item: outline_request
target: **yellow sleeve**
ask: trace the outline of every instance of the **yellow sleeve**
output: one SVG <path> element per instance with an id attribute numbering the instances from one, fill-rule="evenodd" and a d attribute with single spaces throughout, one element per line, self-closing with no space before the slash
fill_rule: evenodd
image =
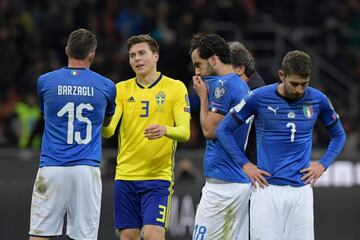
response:
<path id="1" fill-rule="evenodd" d="M 166 137 L 173 139 L 177 141 L 184 142 L 188 141 L 190 137 L 190 116 L 188 115 L 183 114 L 179 114 L 175 116 L 175 118 L 176 126 L 174 127 L 166 126 L 167 130 Z"/>
<path id="2" fill-rule="evenodd" d="M 166 126 L 167 130 L 166 137 L 173 139 L 177 141 L 184 142 L 188 141 L 190 137 L 190 107 L 187 89 L 182 82 L 178 81 L 179 84 L 177 85 L 175 90 L 176 94 L 173 110 L 174 118 L 175 122 L 175 126 Z"/>
<path id="3" fill-rule="evenodd" d="M 120 119 L 122 115 L 122 108 L 123 110 L 122 103 L 123 105 L 121 98 L 120 89 L 117 85 L 116 105 L 115 112 L 112 118 L 110 123 L 107 127 L 103 127 L 102 130 L 102 136 L 106 138 L 111 138 L 109 137 L 113 136 Z"/>

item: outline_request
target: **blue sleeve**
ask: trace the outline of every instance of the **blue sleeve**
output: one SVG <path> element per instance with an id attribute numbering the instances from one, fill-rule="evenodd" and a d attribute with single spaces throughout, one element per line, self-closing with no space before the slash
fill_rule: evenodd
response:
<path id="1" fill-rule="evenodd" d="M 319 162 L 326 168 L 327 168 L 334 162 L 336 158 L 340 153 L 343 148 L 344 145 L 346 140 L 346 135 L 340 120 L 337 120 L 336 122 L 329 126 L 327 126 L 327 128 L 330 134 L 330 142 L 326 152 Z"/>
<path id="2" fill-rule="evenodd" d="M 251 92 L 248 96 L 239 102 L 235 107 L 231 109 L 231 112 L 233 112 L 233 118 L 240 122 L 244 122 L 250 117 L 256 113 L 258 105 L 258 98 L 256 94 L 254 94 Z"/>
<path id="3" fill-rule="evenodd" d="M 115 110 L 115 106 L 116 106 L 115 102 L 116 96 L 116 87 L 114 83 L 112 81 L 111 84 L 109 88 L 108 103 L 106 109 L 106 116 L 112 116 L 114 114 Z"/>
<path id="4" fill-rule="evenodd" d="M 44 111 L 43 91 L 43 81 L 41 77 L 39 77 L 37 83 L 37 90 L 39 105 L 41 113 L 42 115 Z"/>
<path id="5" fill-rule="evenodd" d="M 234 137 L 232 133 L 241 125 L 251 116 L 255 113 L 255 109 L 257 100 L 255 95 L 250 94 L 238 104 L 233 108 L 230 111 L 219 124 L 216 130 L 216 136 L 224 150 L 228 153 L 233 160 L 240 163 L 241 167 L 249 161 L 244 155 L 243 151 L 239 148 Z"/>
<path id="6" fill-rule="evenodd" d="M 216 130 L 216 136 L 221 145 L 227 154 L 229 154 L 232 159 L 237 162 L 240 163 L 241 167 L 248 162 L 247 158 L 244 155 L 244 154 L 238 146 L 234 137 L 232 133 L 239 127 L 239 125 L 243 123 L 238 120 L 234 117 L 234 112 L 229 112 L 223 119 L 218 126 Z"/>
<path id="7" fill-rule="evenodd" d="M 216 112 L 221 114 L 226 115 L 232 107 L 233 107 L 248 95 L 249 89 L 245 83 L 241 82 L 242 80 L 236 76 L 237 79 L 234 81 L 227 81 L 221 86 L 217 86 L 214 90 L 209 99 L 209 111 Z"/>
<path id="8" fill-rule="evenodd" d="M 320 106 L 320 110 L 319 117 L 325 126 L 329 126 L 336 122 L 337 121 L 339 117 L 337 113 L 335 112 L 334 108 L 331 103 L 329 99 L 323 94 L 321 94 L 320 99 L 321 97 Z"/>

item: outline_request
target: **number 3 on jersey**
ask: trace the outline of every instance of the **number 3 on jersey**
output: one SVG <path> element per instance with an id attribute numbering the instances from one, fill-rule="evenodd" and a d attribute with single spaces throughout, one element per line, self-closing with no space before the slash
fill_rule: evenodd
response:
<path id="1" fill-rule="evenodd" d="M 79 144 L 86 144 L 90 142 L 91 141 L 92 125 L 91 121 L 86 116 L 85 118 L 82 114 L 84 109 L 91 111 L 95 109 L 93 107 L 90 103 L 86 104 L 82 103 L 78 105 L 75 110 L 75 104 L 72 102 L 68 102 L 63 108 L 59 110 L 56 116 L 61 117 L 68 113 L 68 119 L 67 140 L 67 144 L 73 144 L 74 140 L 74 136 L 75 134 L 75 141 Z M 76 130 L 74 134 L 74 124 L 75 117 L 79 122 L 83 122 L 86 123 L 86 135 L 84 139 L 81 138 L 81 132 Z"/>
<path id="2" fill-rule="evenodd" d="M 141 109 L 143 110 L 142 114 L 140 114 L 140 117 L 148 117 L 149 113 L 149 101 L 141 101 L 142 107 Z"/>

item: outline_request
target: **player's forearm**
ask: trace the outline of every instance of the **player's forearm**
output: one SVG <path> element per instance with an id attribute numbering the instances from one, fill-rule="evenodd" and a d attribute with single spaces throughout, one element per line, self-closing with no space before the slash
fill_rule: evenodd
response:
<path id="1" fill-rule="evenodd" d="M 215 127 L 212 126 L 212 121 L 209 120 L 209 105 L 207 97 L 205 98 L 200 99 L 200 123 L 203 134 L 206 139 L 214 139 L 215 137 Z"/>
<path id="2" fill-rule="evenodd" d="M 115 130 L 121 117 L 121 112 L 117 109 L 116 109 L 114 114 L 111 118 L 111 121 L 106 126 L 105 122 L 102 128 L 102 136 L 105 138 L 109 138 L 114 135 Z M 107 119 L 106 121 L 108 121 Z"/>
<path id="3" fill-rule="evenodd" d="M 335 125 L 328 128 L 331 137 L 329 145 L 327 150 L 325 154 L 319 162 L 326 168 L 328 168 L 335 160 L 338 155 L 339 155 L 345 144 L 346 139 L 346 135 L 340 120 L 339 120 Z"/>
<path id="4" fill-rule="evenodd" d="M 167 130 L 165 136 L 174 140 L 181 142 L 185 142 L 189 140 L 190 136 L 190 117 L 185 115 L 181 115 L 183 116 L 178 116 L 175 118 L 176 126 L 173 127 L 167 126 L 166 127 Z"/>
<path id="5" fill-rule="evenodd" d="M 232 159 L 237 162 L 243 167 L 244 165 L 245 164 L 249 162 L 247 158 L 245 156 L 243 151 L 239 148 L 233 135 L 232 134 L 239 126 L 238 122 L 234 120 L 232 115 L 231 114 L 227 114 L 222 121 L 221 121 L 216 130 L 216 136 L 221 145 L 225 151 L 225 152 L 229 154 Z"/>
<path id="6" fill-rule="evenodd" d="M 115 129 L 115 128 L 110 125 L 106 127 L 103 127 L 102 130 L 102 136 L 105 138 L 109 138 L 114 135 Z"/>

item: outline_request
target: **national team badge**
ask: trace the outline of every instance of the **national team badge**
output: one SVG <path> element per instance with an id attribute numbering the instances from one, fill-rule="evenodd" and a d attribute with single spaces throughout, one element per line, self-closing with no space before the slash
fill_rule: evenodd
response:
<path id="1" fill-rule="evenodd" d="M 303 108 L 303 110 L 305 117 L 310 118 L 312 118 L 313 114 L 313 109 L 312 105 L 304 105 Z"/>
<path id="2" fill-rule="evenodd" d="M 161 91 L 160 92 L 156 94 L 155 99 L 156 102 L 159 106 L 164 104 L 166 97 L 165 93 Z"/>
<path id="3" fill-rule="evenodd" d="M 221 87 L 217 86 L 214 91 L 214 94 L 215 98 L 219 99 L 220 98 L 225 94 L 226 90 L 224 87 Z"/>

